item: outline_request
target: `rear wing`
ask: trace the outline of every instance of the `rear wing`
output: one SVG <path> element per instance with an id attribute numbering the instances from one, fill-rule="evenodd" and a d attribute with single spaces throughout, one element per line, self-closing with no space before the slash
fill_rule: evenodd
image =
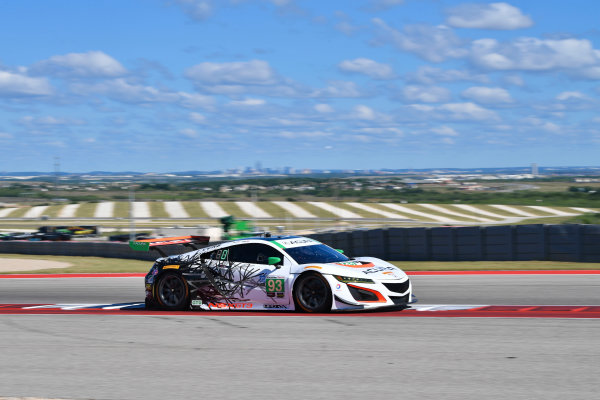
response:
<path id="1" fill-rule="evenodd" d="M 178 237 L 171 237 L 130 241 L 129 245 L 131 249 L 139 251 L 148 251 L 152 249 L 157 251 L 162 257 L 167 257 L 166 253 L 161 248 L 161 246 L 166 246 L 179 244 L 196 250 L 199 248 L 195 245 L 202 244 L 208 244 L 210 239 L 208 236 L 180 236 Z"/>

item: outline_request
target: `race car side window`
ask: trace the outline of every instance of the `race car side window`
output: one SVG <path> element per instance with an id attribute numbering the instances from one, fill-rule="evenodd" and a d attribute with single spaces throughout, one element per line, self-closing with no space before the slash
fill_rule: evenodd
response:
<path id="1" fill-rule="evenodd" d="M 234 262 L 258 264 L 268 265 L 268 261 L 269 257 L 278 257 L 283 261 L 283 254 L 276 249 L 266 244 L 254 243 L 244 244 L 230 247 L 229 260 Z"/>

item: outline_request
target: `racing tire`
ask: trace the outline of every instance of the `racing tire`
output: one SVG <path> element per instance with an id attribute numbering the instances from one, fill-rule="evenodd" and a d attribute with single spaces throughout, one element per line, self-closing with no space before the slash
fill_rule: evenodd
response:
<path id="1" fill-rule="evenodd" d="M 293 296 L 296 310 L 303 311 L 309 313 L 322 313 L 329 312 L 332 307 L 332 293 L 329 284 L 325 278 L 319 273 L 310 272 L 302 275 L 297 279 L 294 285 Z"/>
<path id="2" fill-rule="evenodd" d="M 170 310 L 184 310 L 189 308 L 190 299 L 189 292 L 189 288 L 187 283 L 181 274 L 174 272 L 166 272 L 159 277 L 155 287 L 155 299 L 161 309 Z"/>

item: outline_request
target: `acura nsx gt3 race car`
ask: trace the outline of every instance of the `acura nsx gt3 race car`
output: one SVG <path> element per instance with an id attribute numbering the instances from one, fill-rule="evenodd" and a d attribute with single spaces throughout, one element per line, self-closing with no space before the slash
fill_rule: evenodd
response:
<path id="1" fill-rule="evenodd" d="M 146 296 L 146 307 L 170 310 L 199 309 L 204 310 L 240 309 L 249 310 L 294 310 L 315 313 L 321 313 L 333 310 L 357 310 L 390 307 L 404 308 L 413 301 L 411 282 L 403 271 L 391 264 L 377 258 L 365 257 L 348 258 L 342 252 L 310 238 L 294 236 L 246 238 L 217 244 L 182 254 L 164 257 L 157 259 L 145 278 Z M 130 242 L 132 248 L 142 250 L 172 244 L 208 244 L 208 237 L 187 236 L 183 237 L 145 240 Z"/>

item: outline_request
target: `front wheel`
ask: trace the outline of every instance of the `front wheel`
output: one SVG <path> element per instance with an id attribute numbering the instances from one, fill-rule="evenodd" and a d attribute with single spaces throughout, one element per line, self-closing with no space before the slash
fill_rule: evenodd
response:
<path id="1" fill-rule="evenodd" d="M 182 310 L 187 309 L 189 302 L 189 289 L 187 283 L 181 274 L 172 272 L 168 272 L 160 277 L 156 285 L 156 299 L 161 308 L 169 310 Z"/>
<path id="2" fill-rule="evenodd" d="M 317 273 L 306 273 L 298 278 L 294 286 L 293 297 L 297 309 L 310 313 L 317 313 L 330 312 L 332 305 L 332 294 L 329 284 L 321 274 Z"/>

